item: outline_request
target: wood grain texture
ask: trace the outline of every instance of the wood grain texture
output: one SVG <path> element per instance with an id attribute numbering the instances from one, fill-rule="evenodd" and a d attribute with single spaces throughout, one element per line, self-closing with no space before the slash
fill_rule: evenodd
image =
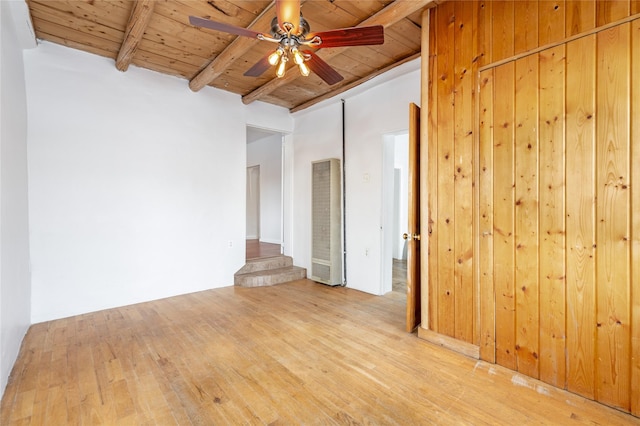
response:
<path id="1" fill-rule="evenodd" d="M 624 24 L 597 34 L 597 69 L 598 81 L 596 89 L 597 114 L 596 119 L 596 196 L 598 201 L 596 211 L 597 278 L 597 328 L 596 397 L 599 401 L 628 410 L 630 405 L 630 365 L 629 254 L 629 221 L 630 217 L 629 190 L 629 102 L 619 101 L 628 98 L 630 91 L 630 24 Z"/>
<path id="2" fill-rule="evenodd" d="M 258 40 L 246 37 L 238 37 L 220 53 L 214 58 L 189 81 L 189 86 L 191 90 L 198 91 L 222 74 L 227 67 L 235 60 L 258 43 Z M 251 24 L 248 28 L 257 31 L 263 31 L 269 25 L 272 18 L 271 13 L 273 9 L 272 5 L 266 7 L 262 13 Z"/>
<path id="3" fill-rule="evenodd" d="M 141 41 L 153 13 L 155 2 L 151 0 L 139 0 L 133 4 L 130 17 L 126 27 L 123 43 L 118 53 L 116 60 L 116 67 L 121 71 L 126 71 Z"/>
<path id="4" fill-rule="evenodd" d="M 513 2 L 514 8 L 514 54 L 523 53 L 539 46 L 538 34 L 539 30 L 538 4 L 538 0 L 521 0 Z"/>
<path id="5" fill-rule="evenodd" d="M 566 0 L 566 36 L 572 36 L 595 28 L 596 24 L 596 0 L 590 0 L 586 1 L 580 0 Z"/>
<path id="6" fill-rule="evenodd" d="M 484 66 L 492 62 L 493 55 L 492 50 L 493 46 L 492 37 L 492 17 L 493 13 L 492 8 L 494 2 L 489 0 L 475 2 L 476 8 L 475 14 L 477 17 L 477 59 L 477 66 L 480 67 Z"/>
<path id="7" fill-rule="evenodd" d="M 566 78 L 566 138 L 567 142 L 566 161 L 567 192 L 566 196 L 567 270 L 567 389 L 589 398 L 595 398 L 595 367 L 596 351 L 595 347 L 596 323 L 595 256 L 596 249 L 595 232 L 595 137 L 596 36 L 592 35 L 567 43 Z"/>
<path id="8" fill-rule="evenodd" d="M 492 63 L 513 56 L 515 52 L 515 22 L 514 1 L 504 0 L 492 1 L 492 18 L 484 21 L 491 24 L 492 56 Z"/>
<path id="9" fill-rule="evenodd" d="M 283 107 L 302 109 L 322 100 L 324 96 L 347 90 L 418 55 L 420 50 L 420 26 L 415 17 L 424 7 L 433 7 L 432 0 L 400 1 L 378 0 L 321 2 L 317 1 L 301 2 L 301 10 L 313 31 L 321 31 L 356 26 L 366 21 L 368 26 L 377 22 L 383 24 L 386 30 L 386 43 L 375 48 L 350 48 L 329 49 L 321 54 L 331 65 L 343 72 L 345 79 L 341 84 L 330 86 L 315 78 L 297 79 L 298 73 L 289 72 L 286 81 L 276 80 L 261 91 L 256 91 L 271 81 L 275 73 L 266 73 L 258 78 L 243 75 L 250 67 L 274 48 L 273 44 L 222 32 L 195 27 L 189 22 L 189 16 L 209 18 L 214 21 L 242 28 L 252 27 L 255 31 L 268 33 L 275 13 L 272 0 L 231 1 L 179 0 L 111 0 L 27 0 L 37 38 L 116 60 L 115 67 L 125 71 L 130 64 L 150 70 L 189 80 L 189 87 L 197 91 L 207 85 L 243 96 L 253 93 L 253 97 L 244 97 L 245 102 L 257 99 Z M 362 56 L 366 60 L 352 60 L 350 56 Z"/>
<path id="10" fill-rule="evenodd" d="M 565 38 L 566 5 L 565 1 L 542 0 L 538 2 L 538 45 L 542 46 L 561 41 Z"/>
<path id="11" fill-rule="evenodd" d="M 493 222 L 494 210 L 494 198 L 493 185 L 494 163 L 493 153 L 494 137 L 493 133 L 494 127 L 493 111 L 494 107 L 494 70 L 490 69 L 480 74 L 479 108 L 479 179 L 478 183 L 479 187 L 479 255 L 480 327 L 480 358 L 488 362 L 496 363 L 496 312 L 495 289 L 494 260 L 494 226 Z"/>
<path id="12" fill-rule="evenodd" d="M 629 16 L 630 8 L 630 0 L 611 0 L 609 1 L 596 1 L 596 26 L 602 26 L 608 24 Z"/>
<path id="13" fill-rule="evenodd" d="M 632 88 L 630 96 L 631 102 L 631 179 L 631 211 L 633 212 L 631 220 L 631 327 L 632 362 L 631 369 L 631 413 L 640 417 L 640 214 L 637 213 L 640 209 L 640 81 L 636 78 L 631 78 L 631 84 Z M 636 76 L 640 73 L 640 18 L 631 23 L 631 75 Z"/>
<path id="14" fill-rule="evenodd" d="M 515 67 L 515 138 L 513 142 L 515 146 L 515 284 L 516 306 L 516 345 L 517 371 L 532 377 L 539 378 L 539 259 L 538 206 L 539 202 L 538 141 L 538 55 L 532 55 L 516 61 Z"/>
<path id="15" fill-rule="evenodd" d="M 438 94 L 439 80 L 435 78 L 428 78 L 428 121 L 427 158 L 428 166 L 427 171 L 429 184 L 427 201 L 429 244 L 427 253 L 428 259 L 428 300 L 423 300 L 423 306 L 427 306 L 428 312 L 428 329 L 436 331 L 438 327 L 438 299 L 439 243 L 438 225 L 439 220 L 438 203 L 438 187 L 433 183 L 438 181 L 438 101 Z M 438 43 L 437 30 L 439 9 L 435 9 L 429 12 L 429 76 L 438 76 L 438 57 L 436 47 Z"/>
<path id="16" fill-rule="evenodd" d="M 430 168 L 431 147 L 429 143 L 432 133 L 432 118 L 431 109 L 432 105 L 431 98 L 432 84 L 426 84 L 421 91 L 421 116 L 420 137 L 423 142 L 420 152 L 420 198 L 421 202 L 420 215 L 420 232 L 422 236 L 421 255 L 421 328 L 430 330 L 430 311 L 431 283 L 429 266 L 430 262 L 431 233 L 432 225 L 430 219 L 430 212 L 428 208 L 431 204 L 431 189 L 429 184 L 432 172 Z M 421 24 L 424 29 L 421 34 L 422 47 L 421 52 L 421 63 L 429 65 L 421 67 L 421 81 L 428 82 L 431 69 L 431 43 L 429 35 L 430 17 L 431 13 L 428 9 L 421 13 Z"/>
<path id="17" fill-rule="evenodd" d="M 539 286 L 539 335 L 540 341 L 539 348 L 540 380 L 564 389 L 566 384 L 565 325 L 566 320 L 565 221 L 565 130 L 565 45 L 543 51 L 539 55 L 539 189 Z"/>
<path id="18" fill-rule="evenodd" d="M 478 340 L 476 331 L 477 295 L 473 272 L 474 261 L 473 252 L 473 213 L 474 203 L 473 171 L 474 127 L 475 120 L 474 107 L 475 100 L 474 91 L 474 64 L 473 60 L 476 56 L 474 50 L 473 36 L 475 29 L 473 7 L 467 2 L 454 2 L 455 25 L 454 30 L 454 43 L 461 47 L 454 52 L 454 84 L 453 88 L 454 98 L 454 140 L 452 153 L 453 179 L 453 225 L 455 241 L 453 245 L 454 269 L 454 303 L 455 311 L 454 337 L 465 342 L 477 344 Z"/>
<path id="19" fill-rule="evenodd" d="M 455 24 L 455 4 L 451 2 L 438 8 L 437 17 L 438 35 L 437 58 L 437 74 L 439 79 L 437 97 L 438 108 L 437 147 L 438 174 L 437 179 L 438 193 L 438 220 L 435 225 L 438 229 L 438 244 L 437 251 L 438 259 L 437 280 L 438 316 L 436 332 L 453 337 L 455 333 L 456 314 L 455 309 L 455 278 L 454 274 L 455 262 L 454 252 L 455 240 L 455 232 L 454 221 L 455 215 L 454 192 L 454 182 L 451 178 L 454 174 L 455 135 L 454 116 L 454 93 L 455 81 L 454 52 L 448 46 L 454 42 Z"/>
<path id="20" fill-rule="evenodd" d="M 514 95 L 515 91 L 515 64 L 511 62 L 495 69 L 494 98 L 501 101 L 494 103 L 494 131 L 493 150 L 494 172 L 493 176 L 494 210 L 493 224 L 494 244 L 494 273 L 496 313 L 496 362 L 500 365 L 516 370 L 517 366 L 516 359 L 515 274 L 515 228 L 514 217 L 515 195 L 514 191 L 515 181 L 514 139 L 515 135 L 514 123 L 515 105 Z"/>
<path id="21" fill-rule="evenodd" d="M 459 423 L 472 424 L 541 424 L 570 422 L 576 424 L 634 424 L 632 417 L 493 365 L 465 357 L 426 342 L 404 331 L 404 300 L 396 294 L 380 297 L 344 288 L 331 288 L 305 280 L 276 286 L 255 288 L 227 287 L 33 325 L 28 332 L 0 408 L 1 425 L 36 424 L 312 424 L 386 424 L 393 425 Z M 405 398 L 408 392 L 420 392 L 421 398 Z"/>
<path id="22" fill-rule="evenodd" d="M 634 227 L 638 217 L 634 175 L 637 118 L 636 49 L 635 0 L 603 3 L 591 0 L 550 2 L 478 2 L 471 8 L 478 17 L 469 19 L 456 11 L 453 43 L 447 29 L 453 20 L 438 21 L 442 28 L 437 33 L 437 50 L 453 47 L 456 75 L 453 115 L 455 160 L 465 144 L 459 141 L 468 116 L 476 115 L 477 172 L 479 177 L 473 227 L 474 243 L 473 261 L 477 268 L 480 304 L 480 357 L 559 386 L 629 411 L 639 399 L 640 380 L 637 281 Z M 472 113 L 462 113 L 468 99 L 460 72 L 468 54 L 480 65 L 474 87 L 481 90 Z M 435 190 L 445 187 L 445 175 L 450 175 L 457 193 L 461 169 L 442 168 L 443 143 L 440 139 Z M 451 211 L 448 197 L 438 196 L 437 215 L 454 213 L 456 222 L 466 219 L 457 195 Z M 443 86 L 451 84 L 440 69 L 434 69 L 430 81 L 437 93 L 445 93 Z M 477 49 L 470 54 L 462 38 L 469 21 L 477 24 L 471 44 Z M 451 126 L 449 111 L 432 123 L 434 133 Z M 453 241 L 456 258 L 465 236 L 456 224 Z M 441 262 L 448 255 L 451 245 L 440 241 L 435 257 Z M 456 305 L 455 313 L 447 316 L 438 311 L 438 321 L 458 321 L 461 305 Z M 442 264 L 432 263 L 440 279 L 451 274 Z M 536 30 L 526 28 L 531 20 L 536 20 Z M 491 60 L 484 63 L 484 52 L 491 52 Z M 495 304 L 495 317 L 489 315 L 491 305 Z M 528 49 L 518 56 L 512 53 L 519 49 Z M 463 288 L 456 284 L 455 298 Z M 595 27 L 605 21 L 606 27 Z"/>
<path id="23" fill-rule="evenodd" d="M 411 332 L 420 324 L 421 316 L 421 300 L 420 296 L 421 284 L 421 239 L 410 237 L 420 233 L 420 176 L 421 172 L 420 163 L 420 126 L 420 107 L 414 103 L 409 103 L 409 121 L 408 186 L 408 231 L 409 237 L 407 243 L 407 256 L 406 331 Z"/>
<path id="24" fill-rule="evenodd" d="M 409 2 L 394 2 L 381 9 L 375 14 L 355 25 L 361 27 L 368 26 L 381 25 L 388 27 L 403 19 L 407 16 L 426 7 L 429 7 L 433 0 L 418 0 Z M 258 87 L 251 92 L 243 96 L 242 101 L 246 104 L 253 102 L 287 84 L 298 78 L 300 74 L 291 72 L 280 78 L 275 78 Z M 349 48 L 341 47 L 340 48 L 324 49 L 319 56 L 324 60 L 329 62 L 331 58 L 339 55 Z M 384 49 L 384 45 L 379 47 L 376 51 L 380 52 L 380 49 Z M 341 28 L 337 25 L 332 28 Z"/>

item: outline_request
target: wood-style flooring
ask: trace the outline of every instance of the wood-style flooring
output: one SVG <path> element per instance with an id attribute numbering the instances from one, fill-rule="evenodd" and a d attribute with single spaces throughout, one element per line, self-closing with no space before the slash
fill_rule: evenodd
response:
<path id="1" fill-rule="evenodd" d="M 128 424 L 142 425 L 339 424 L 430 425 L 434 424 L 515 425 L 562 424 L 639 424 L 638 419 L 518 374 L 435 346 L 404 332 L 405 295 L 392 292 L 382 298 L 342 287 L 330 287 L 305 280 L 274 286 L 250 288 L 227 287 L 32 325 L 27 334 L 0 407 L 0 425 Z"/>
<path id="2" fill-rule="evenodd" d="M 251 239 L 246 241 L 246 260 L 255 259 L 267 257 L 279 256 L 280 254 L 281 248 L 280 244 L 276 244 L 260 242 L 258 239 Z"/>

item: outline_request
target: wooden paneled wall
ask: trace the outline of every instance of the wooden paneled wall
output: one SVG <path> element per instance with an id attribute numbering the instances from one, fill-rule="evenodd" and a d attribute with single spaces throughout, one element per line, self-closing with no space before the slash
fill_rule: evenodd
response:
<path id="1" fill-rule="evenodd" d="M 428 228 L 421 233 L 428 234 L 428 291 L 423 302 L 428 303 L 428 329 L 479 347 L 481 358 L 640 416 L 640 1 L 572 1 L 446 1 L 429 13 L 429 81 L 423 84 L 428 141 L 425 154 L 428 177 Z"/>

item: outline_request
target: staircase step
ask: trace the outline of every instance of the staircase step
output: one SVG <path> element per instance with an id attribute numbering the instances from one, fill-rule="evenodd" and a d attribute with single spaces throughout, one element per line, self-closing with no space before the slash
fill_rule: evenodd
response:
<path id="1" fill-rule="evenodd" d="M 278 269 L 286 267 L 293 266 L 293 259 L 289 256 L 285 256 L 281 255 L 277 256 L 248 260 L 246 263 L 241 269 L 236 272 L 236 275 L 241 274 L 245 274 L 260 271 L 274 269 Z"/>
<path id="2" fill-rule="evenodd" d="M 306 270 L 307 269 L 295 266 L 288 266 L 280 268 L 272 269 L 239 274 L 237 272 L 234 277 L 234 285 L 244 287 L 252 287 L 269 286 L 306 278 Z"/>

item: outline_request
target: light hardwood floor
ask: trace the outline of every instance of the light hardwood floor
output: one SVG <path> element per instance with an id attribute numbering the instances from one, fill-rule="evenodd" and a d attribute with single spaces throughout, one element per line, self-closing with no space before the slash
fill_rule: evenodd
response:
<path id="1" fill-rule="evenodd" d="M 281 248 L 279 244 L 265 243 L 260 241 L 256 239 L 246 240 L 246 260 L 255 259 L 267 257 L 279 256 Z"/>
<path id="2" fill-rule="evenodd" d="M 28 332 L 1 405 L 0 424 L 110 424 L 324 424 L 492 424 L 519 425 L 530 424 L 640 424 L 638 419 L 498 367 L 466 357 L 432 345 L 404 331 L 405 295 L 393 292 L 381 298 L 342 287 L 329 287 L 306 280 L 276 286 L 251 288 L 227 287 L 33 325 Z"/>

